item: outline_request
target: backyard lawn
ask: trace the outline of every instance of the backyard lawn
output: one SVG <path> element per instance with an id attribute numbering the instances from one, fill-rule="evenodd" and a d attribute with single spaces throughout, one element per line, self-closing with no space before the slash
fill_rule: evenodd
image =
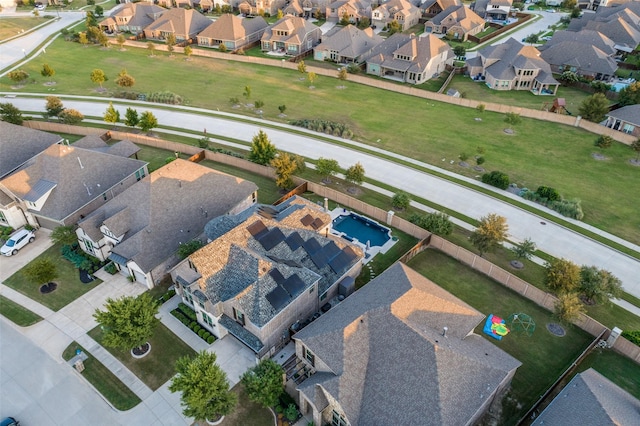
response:
<path id="1" fill-rule="evenodd" d="M 240 382 L 231 390 L 238 395 L 238 403 L 234 411 L 225 417 L 220 426 L 243 426 L 247 425 L 256 426 L 273 426 L 274 422 L 273 415 L 270 410 L 263 407 L 253 402 L 249 399 L 245 389 Z M 206 423 L 201 423 L 202 426 L 206 426 Z"/>
<path id="2" fill-rule="evenodd" d="M 62 356 L 65 361 L 68 361 L 74 357 L 76 353 L 76 349 L 80 349 L 89 357 L 84 362 L 85 369 L 80 374 L 90 383 L 116 408 L 123 411 L 129 410 L 139 404 L 142 401 L 108 369 L 75 341 L 64 350 Z"/>
<path id="3" fill-rule="evenodd" d="M 82 283 L 79 278 L 79 270 L 70 262 L 61 256 L 61 245 L 55 244 L 35 259 L 48 258 L 52 260 L 56 266 L 58 277 L 52 281 L 58 284 L 57 288 L 53 292 L 46 294 L 40 293 L 39 288 L 43 283 L 35 283 L 25 279 L 21 269 L 6 280 L 4 284 L 49 308 L 55 311 L 59 310 L 82 295 L 94 288 L 102 282 L 99 278 L 88 284 Z"/>
<path id="4" fill-rule="evenodd" d="M 577 372 L 582 372 L 589 368 L 593 368 L 600 373 L 640 400 L 640 364 L 636 363 L 628 358 L 617 353 L 610 349 L 606 349 L 596 348 L 583 360 L 577 368 Z"/>
<path id="5" fill-rule="evenodd" d="M 156 390 L 176 374 L 174 366 L 177 359 L 183 356 L 192 356 L 196 354 L 192 349 L 162 324 L 160 323 L 149 341 L 151 345 L 151 352 L 145 357 L 138 359 L 133 358 L 129 351 L 105 347 L 109 352 L 117 358 L 131 371 L 141 380 L 154 391 Z M 88 332 L 88 335 L 102 345 L 103 333 L 99 326 Z"/>
<path id="6" fill-rule="evenodd" d="M 233 97 L 241 98 L 245 86 L 252 84 L 251 101 L 264 101 L 264 118 L 281 122 L 277 105 L 286 104 L 288 119 L 315 118 L 345 123 L 353 130 L 358 140 L 430 163 L 470 177 L 478 175 L 475 171 L 448 163 L 464 152 L 473 156 L 478 146 L 484 147 L 486 163 L 482 166 L 489 171 L 500 170 L 508 174 L 512 181 L 529 188 L 547 185 L 555 188 L 566 198 L 581 198 L 586 222 L 640 244 L 640 219 L 633 206 L 638 169 L 627 162 L 635 155 L 628 147 L 618 144 L 605 151 L 606 161 L 596 161 L 592 157 L 596 135 L 568 126 L 528 119 L 515 126 L 515 136 L 503 133 L 505 126 L 503 114 L 483 112 L 481 121 L 474 120 L 479 114 L 475 109 L 463 108 L 398 94 L 345 81 L 346 90 L 337 90 L 335 78 L 318 77 L 313 91 L 309 90 L 307 81 L 300 81 L 298 71 L 196 57 L 187 63 L 179 54 L 172 57 L 162 52 L 150 59 L 146 50 L 130 48 L 123 53 L 115 49 L 103 50 L 97 47 L 84 48 L 78 44 L 57 39 L 48 49 L 47 61 L 56 71 L 57 93 L 108 96 L 115 90 L 114 75 L 124 68 L 136 78 L 135 91 L 173 90 L 186 99 L 186 104 L 236 113 L 229 99 Z M 495 93 L 462 77 L 456 77 L 452 86 L 472 98 L 540 109 L 543 103 L 554 99 L 537 97 L 527 92 Z M 20 91 L 41 92 L 44 81 L 39 74 L 45 59 L 38 57 L 24 67 L 37 82 L 26 86 Z M 88 76 L 93 68 L 102 68 L 110 79 L 104 86 L 109 90 L 104 94 L 97 93 Z M 564 87 L 559 94 L 566 98 L 571 112 L 576 113 L 577 106 L 586 95 Z M 0 90 L 11 91 L 11 82 L 5 77 L 0 80 Z M 190 75 L 190 84 L 176 84 L 185 75 Z M 456 87 L 459 78 L 470 86 Z"/>
<path id="7" fill-rule="evenodd" d="M 593 337 L 573 326 L 565 326 L 567 336 L 559 338 L 546 331 L 546 324 L 556 322 L 551 313 L 494 281 L 438 251 L 429 249 L 417 256 L 409 262 L 410 266 L 442 287 L 486 315 L 493 314 L 506 318 L 513 313 L 525 313 L 532 317 L 536 323 L 536 329 L 531 337 L 513 332 L 500 341 L 484 337 L 522 362 L 513 379 L 511 390 L 504 399 L 502 417 L 500 424 L 509 425 L 516 423 L 546 390 L 592 341 Z M 479 324 L 474 333 L 484 336 L 482 330 L 483 324 Z"/>
<path id="8" fill-rule="evenodd" d="M 20 326 L 25 327 L 32 325 L 42 320 L 40 316 L 34 313 L 20 305 L 5 297 L 0 295 L 0 314 L 16 324 Z"/>

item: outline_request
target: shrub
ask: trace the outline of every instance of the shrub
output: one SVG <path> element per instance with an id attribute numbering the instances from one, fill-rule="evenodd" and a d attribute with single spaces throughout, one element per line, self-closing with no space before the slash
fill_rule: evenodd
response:
<path id="1" fill-rule="evenodd" d="M 284 413 L 285 417 L 289 420 L 292 421 L 296 420 L 298 416 L 298 410 L 295 404 L 291 402 L 287 407 Z"/>
<path id="2" fill-rule="evenodd" d="M 625 331 L 620 335 L 623 337 L 636 345 L 640 346 L 640 330 L 636 330 L 634 331 Z"/>
<path id="3" fill-rule="evenodd" d="M 205 329 L 205 331 L 202 336 L 199 337 L 201 337 L 205 340 L 206 340 L 212 335 L 207 331 Z"/>
<path id="4" fill-rule="evenodd" d="M 595 142 L 595 146 L 596 146 L 603 149 L 611 147 L 614 141 L 612 137 L 606 135 L 602 135 L 597 138 Z"/>
<path id="5" fill-rule="evenodd" d="M 198 326 L 197 321 L 191 321 L 190 325 L 189 323 L 189 328 L 194 329 L 196 326 L 197 324 Z"/>
<path id="6" fill-rule="evenodd" d="M 202 329 L 201 326 L 197 325 L 191 329 L 196 333 L 197 333 Z"/>
<path id="7" fill-rule="evenodd" d="M 493 172 L 482 174 L 482 182 L 496 187 L 505 190 L 509 185 L 510 181 L 508 175 L 502 172 L 498 171 L 491 171 Z"/>
<path id="8" fill-rule="evenodd" d="M 104 270 L 108 273 L 112 275 L 116 274 L 117 273 L 117 269 L 114 263 L 112 262 L 110 263 L 104 267 Z"/>
<path id="9" fill-rule="evenodd" d="M 212 344 L 215 340 L 214 336 L 209 336 L 206 340 L 208 344 Z"/>
<path id="10" fill-rule="evenodd" d="M 550 201 L 556 201 L 561 199 L 561 197 L 557 190 L 551 187 L 543 186 L 539 186 L 536 191 L 536 192 L 540 197 L 545 198 Z"/>
<path id="11" fill-rule="evenodd" d="M 200 329 L 197 334 L 202 338 L 203 337 L 205 332 L 207 331 L 203 329 Z"/>
<path id="12" fill-rule="evenodd" d="M 394 195 L 392 199 L 392 206 L 397 209 L 405 209 L 409 206 L 411 201 L 410 196 L 406 193 L 402 191 L 400 191 Z"/>
<path id="13" fill-rule="evenodd" d="M 476 164 L 479 166 L 485 163 L 485 158 L 481 156 L 480 156 L 476 158 Z"/>

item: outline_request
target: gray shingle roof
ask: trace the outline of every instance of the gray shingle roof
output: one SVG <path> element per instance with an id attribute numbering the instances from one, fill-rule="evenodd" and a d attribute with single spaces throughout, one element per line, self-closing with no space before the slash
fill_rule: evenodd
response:
<path id="1" fill-rule="evenodd" d="M 88 135 L 75 142 L 73 147 L 77 147 L 94 150 L 123 157 L 129 157 L 140 151 L 140 148 L 132 142 L 128 140 L 123 140 L 110 145 L 106 143 L 103 139 L 95 135 Z"/>
<path id="2" fill-rule="evenodd" d="M 640 126 L 640 107 L 639 103 L 634 105 L 630 105 L 614 110 L 610 111 L 607 115 L 621 120 L 626 122 Z"/>
<path id="3" fill-rule="evenodd" d="M 540 58 L 540 53 L 534 46 L 526 46 L 511 37 L 506 42 L 481 49 L 478 53 L 485 65 L 485 73 L 492 76 L 498 80 L 512 80 L 516 77 L 515 68 L 528 69 L 536 69 L 540 70 L 539 81 L 545 80 L 549 83 L 558 83 L 553 78 L 549 64 Z"/>
<path id="4" fill-rule="evenodd" d="M 316 51 L 330 50 L 338 52 L 339 56 L 350 58 L 356 58 L 383 42 L 383 38 L 374 34 L 368 34 L 364 31 L 352 25 L 348 25 L 344 27 L 335 27 L 322 37 L 322 41 L 319 45 L 315 47 Z"/>
<path id="5" fill-rule="evenodd" d="M 640 401 L 594 370 L 588 369 L 573 378 L 538 417 L 532 425 L 547 425 L 616 426 L 636 426 L 640 424 Z"/>
<path id="6" fill-rule="evenodd" d="M 554 33 L 551 39 L 546 43 L 538 48 L 540 50 L 545 50 L 556 44 L 568 41 L 580 43 L 595 47 L 609 55 L 613 55 L 616 53 L 615 42 L 600 32 L 585 29 L 578 32 L 566 31 L 558 31 Z"/>
<path id="7" fill-rule="evenodd" d="M 261 351 L 264 345 L 260 339 L 256 336 L 250 332 L 231 318 L 223 314 L 218 322 L 224 327 L 235 337 L 252 349 L 257 353 Z"/>
<path id="8" fill-rule="evenodd" d="M 600 32 L 608 37 L 615 42 L 617 46 L 623 46 L 632 50 L 636 48 L 640 42 L 640 31 L 637 26 L 636 27 L 620 17 L 604 22 L 602 21 L 589 21 L 584 28 Z"/>
<path id="9" fill-rule="evenodd" d="M 330 369 L 316 385 L 338 402 L 351 425 L 401 424 L 406 425 L 462 425 L 472 419 L 495 390 L 520 363 L 483 337 L 471 333 L 485 316 L 400 262 L 396 264 L 327 313 L 294 335 Z M 441 336 L 444 326 L 448 327 L 447 337 Z M 308 389 L 304 389 L 307 395 L 314 394 Z"/>
<path id="10" fill-rule="evenodd" d="M 565 42 L 556 43 L 541 53 L 541 58 L 545 60 L 549 64 L 558 66 L 567 65 L 575 66 L 579 70 L 583 72 L 596 73 L 601 73 L 607 75 L 613 75 L 618 67 L 616 61 L 606 53 L 596 47 L 581 42 L 573 41 L 563 41 Z"/>
<path id="11" fill-rule="evenodd" d="M 21 126 L 2 121 L 0 121 L 0 156 L 0 178 L 4 177 L 33 157 L 52 145 L 63 141 L 60 136 Z"/>

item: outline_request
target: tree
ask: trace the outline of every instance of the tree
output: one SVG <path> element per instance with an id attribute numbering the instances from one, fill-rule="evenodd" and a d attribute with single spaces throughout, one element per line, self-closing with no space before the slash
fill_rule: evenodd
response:
<path id="1" fill-rule="evenodd" d="M 276 178 L 275 182 L 278 187 L 285 190 L 291 188 L 294 184 L 292 177 L 293 174 L 297 168 L 297 164 L 294 158 L 287 153 L 279 153 L 278 156 L 271 160 L 270 164 L 274 169 L 276 174 Z"/>
<path id="2" fill-rule="evenodd" d="M 607 302 L 612 298 L 617 298 L 621 296 L 623 291 L 621 281 L 609 271 L 592 266 L 582 266 L 580 273 L 580 282 L 578 290 L 590 304 L 598 304 Z"/>
<path id="3" fill-rule="evenodd" d="M 60 98 L 53 96 L 46 96 L 46 103 L 45 107 L 47 116 L 50 117 L 58 117 L 62 112 L 65 109 Z"/>
<path id="4" fill-rule="evenodd" d="M 337 160 L 320 157 L 316 164 L 316 170 L 322 177 L 323 182 L 327 183 L 331 183 L 331 176 L 334 176 L 340 170 L 338 161 Z"/>
<path id="5" fill-rule="evenodd" d="M 554 307 L 555 309 L 554 313 L 561 322 L 565 323 L 569 323 L 579 317 L 581 313 L 584 313 L 584 308 L 576 293 L 565 293 L 560 295 Z"/>
<path id="6" fill-rule="evenodd" d="M 505 113 L 505 117 L 504 121 L 508 124 L 509 128 L 510 129 L 512 128 L 511 127 L 516 125 L 520 123 L 521 122 L 521 118 L 519 114 L 511 112 Z"/>
<path id="7" fill-rule="evenodd" d="M 566 83 L 575 83 L 579 81 L 579 77 L 576 73 L 569 70 L 563 72 L 562 73 L 558 79 Z"/>
<path id="8" fill-rule="evenodd" d="M 609 148 L 613 144 L 614 140 L 613 138 L 607 135 L 602 135 L 597 138 L 595 142 L 595 146 L 596 146 L 603 149 Z"/>
<path id="9" fill-rule="evenodd" d="M 513 253 L 515 254 L 517 259 L 530 259 L 535 252 L 536 248 L 536 244 L 529 238 L 527 238 L 512 248 Z"/>
<path id="10" fill-rule="evenodd" d="M 192 47 L 188 45 L 186 46 L 185 46 L 183 51 L 188 60 L 189 60 L 191 55 L 192 55 L 193 51 Z"/>
<path id="11" fill-rule="evenodd" d="M 150 41 L 147 44 L 147 48 L 150 52 L 150 56 L 155 56 L 155 47 L 156 49 L 155 43 L 154 43 Z"/>
<path id="12" fill-rule="evenodd" d="M 594 93 L 593 95 L 585 99 L 581 104 L 578 110 L 579 114 L 585 119 L 594 122 L 598 123 L 604 120 L 605 116 L 609 111 L 609 102 L 603 93 Z"/>
<path id="13" fill-rule="evenodd" d="M 307 75 L 307 79 L 312 86 L 317 78 L 317 77 L 316 73 L 312 72 L 308 72 Z"/>
<path id="14" fill-rule="evenodd" d="M 16 107 L 10 103 L 0 103 L 0 119 L 6 122 L 18 125 L 22 125 L 23 119 L 21 110 Z"/>
<path id="15" fill-rule="evenodd" d="M 297 68 L 297 70 L 302 74 L 306 73 L 306 65 L 304 61 L 302 60 L 298 63 Z"/>
<path id="16" fill-rule="evenodd" d="M 262 165 L 267 165 L 276 157 L 277 151 L 276 147 L 269 139 L 266 133 L 261 129 L 252 139 L 252 143 L 248 159 L 253 162 Z"/>
<path id="17" fill-rule="evenodd" d="M 55 74 L 55 70 L 47 64 L 45 63 L 41 71 L 41 75 L 44 77 L 51 79 Z"/>
<path id="18" fill-rule="evenodd" d="M 170 54 L 170 56 L 173 56 L 174 47 L 176 44 L 176 38 L 174 34 L 173 33 L 169 33 L 166 38 L 166 40 L 167 48 Z"/>
<path id="19" fill-rule="evenodd" d="M 122 69 L 118 75 L 115 81 L 117 85 L 123 88 L 128 88 L 132 87 L 135 83 L 135 79 L 130 75 L 127 73 L 126 69 Z"/>
<path id="20" fill-rule="evenodd" d="M 97 17 L 102 17 L 104 14 L 104 10 L 102 6 L 98 5 L 97 5 L 94 12 Z"/>
<path id="21" fill-rule="evenodd" d="M 481 178 L 482 182 L 496 187 L 504 190 L 509 186 L 510 182 L 509 176 L 502 172 L 498 171 L 491 171 L 493 172 L 483 174 Z"/>
<path id="22" fill-rule="evenodd" d="M 454 47 L 453 51 L 457 58 L 461 58 L 465 56 L 466 52 L 466 48 L 462 45 L 458 45 Z"/>
<path id="23" fill-rule="evenodd" d="M 223 43 L 220 43 L 218 46 L 218 50 L 223 53 L 227 52 L 228 50 L 227 46 Z"/>
<path id="24" fill-rule="evenodd" d="M 342 16 L 339 22 L 339 25 L 344 26 L 346 26 L 350 24 L 350 19 L 349 14 L 345 11 Z"/>
<path id="25" fill-rule="evenodd" d="M 574 19 L 574 18 L 578 18 L 581 16 L 582 12 L 580 8 L 576 6 L 577 7 L 572 8 L 570 14 L 569 13 L 569 18 Z"/>
<path id="26" fill-rule="evenodd" d="M 248 370 L 241 376 L 241 382 L 245 388 L 248 396 L 250 400 L 266 408 L 276 406 L 280 395 L 284 390 L 284 382 L 283 375 L 284 371 L 280 365 L 271 359 L 266 359 Z"/>
<path id="27" fill-rule="evenodd" d="M 120 115 L 119 111 L 114 108 L 112 102 L 110 102 L 108 107 L 103 116 L 105 122 L 114 125 L 120 121 Z"/>
<path id="28" fill-rule="evenodd" d="M 392 35 L 396 33 L 401 31 L 401 27 L 397 20 L 392 20 L 388 25 L 388 31 L 389 35 Z"/>
<path id="29" fill-rule="evenodd" d="M 79 124 L 84 118 L 84 115 L 78 111 L 74 109 L 66 108 L 59 114 L 59 118 L 64 124 L 75 125 Z"/>
<path id="30" fill-rule="evenodd" d="M 109 47 L 109 40 L 107 36 L 104 31 L 99 31 L 97 34 L 96 40 L 98 44 L 105 48 Z"/>
<path id="31" fill-rule="evenodd" d="M 86 11 L 86 18 L 85 23 L 87 28 L 93 27 L 97 27 L 98 23 L 96 17 L 94 13 L 90 11 Z"/>
<path id="32" fill-rule="evenodd" d="M 198 250 L 205 245 L 199 240 L 193 240 L 186 243 L 180 245 L 178 249 L 177 254 L 180 259 L 186 259 L 190 255 Z"/>
<path id="33" fill-rule="evenodd" d="M 531 44 L 535 44 L 539 42 L 539 37 L 537 33 L 533 33 L 525 37 L 524 41 L 527 43 Z"/>
<path id="34" fill-rule="evenodd" d="M 251 87 L 249 86 L 245 86 L 244 89 L 243 95 L 247 100 L 250 99 L 251 95 Z"/>
<path id="35" fill-rule="evenodd" d="M 198 420 L 216 420 L 219 416 L 223 416 L 231 413 L 235 407 L 237 400 L 236 394 L 230 390 L 226 374 L 216 363 L 217 357 L 215 353 L 202 350 L 193 358 L 186 356 L 178 359 L 175 366 L 177 373 L 172 379 L 168 389 L 172 392 L 181 392 L 181 404 L 183 408 L 183 414 L 187 417 L 192 417 Z"/>
<path id="36" fill-rule="evenodd" d="M 365 16 L 361 18 L 357 25 L 358 28 L 363 29 L 370 27 L 371 23 L 369 18 Z"/>
<path id="37" fill-rule="evenodd" d="M 392 205 L 395 209 L 400 210 L 404 210 L 408 208 L 410 204 L 411 200 L 410 196 L 406 192 L 400 191 L 396 193 L 395 193 L 392 199 Z"/>
<path id="38" fill-rule="evenodd" d="M 345 180 L 355 185 L 360 185 L 363 183 L 365 176 L 365 170 L 361 163 L 357 161 L 357 163 L 351 166 L 346 170 L 345 175 Z"/>
<path id="39" fill-rule="evenodd" d="M 338 71 L 338 79 L 342 81 L 346 81 L 347 79 L 347 68 L 345 67 L 341 67 Z"/>
<path id="40" fill-rule="evenodd" d="M 93 70 L 90 75 L 91 81 L 96 84 L 99 84 L 101 90 L 102 88 L 103 90 L 103 84 L 106 80 L 107 79 L 105 74 L 103 70 L 99 69 L 93 69 Z"/>
<path id="41" fill-rule="evenodd" d="M 80 32 L 78 35 L 78 41 L 83 47 L 87 47 L 89 43 L 89 40 L 86 32 Z"/>
<path id="42" fill-rule="evenodd" d="M 561 7 L 564 9 L 573 9 L 577 4 L 577 0 L 563 0 Z"/>
<path id="43" fill-rule="evenodd" d="M 91 27 L 87 27 L 86 35 L 89 42 L 98 42 L 99 35 L 102 31 L 97 26 L 93 26 Z"/>
<path id="44" fill-rule="evenodd" d="M 158 125 L 158 121 L 152 112 L 146 111 L 141 114 L 140 119 L 138 124 L 141 130 L 146 133 L 149 132 Z"/>
<path id="45" fill-rule="evenodd" d="M 624 106 L 631 105 L 640 104 L 640 81 L 636 81 L 623 88 L 619 93 L 618 102 L 620 106 Z"/>
<path id="46" fill-rule="evenodd" d="M 116 36 L 116 41 L 118 44 L 120 48 L 120 50 L 123 50 L 126 39 L 124 35 L 122 34 L 118 34 L 117 38 Z"/>
<path id="47" fill-rule="evenodd" d="M 490 213 L 490 214 L 481 218 L 479 225 L 471 235 L 470 238 L 471 243 L 479 250 L 480 256 L 496 247 L 508 237 L 508 225 L 505 218 L 494 213 Z"/>
<path id="48" fill-rule="evenodd" d="M 49 237 L 54 244 L 71 245 L 77 242 L 78 238 L 75 231 L 74 226 L 68 225 L 70 226 L 59 226 L 53 229 Z"/>
<path id="49" fill-rule="evenodd" d="M 640 138 L 639 138 L 633 142 L 632 143 L 630 146 L 632 150 L 636 152 L 637 155 L 635 160 L 636 162 L 636 163 L 640 161 Z"/>
<path id="50" fill-rule="evenodd" d="M 17 84 L 21 84 L 29 78 L 29 74 L 25 71 L 21 69 L 17 70 L 15 70 L 8 73 L 8 75 L 9 79 L 10 79 Z"/>
<path id="51" fill-rule="evenodd" d="M 284 114 L 286 110 L 286 106 L 284 103 L 283 105 L 279 105 L 278 108 L 280 112 L 280 114 Z"/>
<path id="52" fill-rule="evenodd" d="M 555 259 L 546 264 L 546 273 L 544 282 L 550 289 L 560 294 L 573 292 L 580 285 L 580 267 L 571 261 L 566 259 Z"/>
<path id="53" fill-rule="evenodd" d="M 434 234 L 441 235 L 450 235 L 453 231 L 453 224 L 447 214 L 443 212 L 435 212 L 424 215 L 416 214 L 411 215 L 409 221 L 425 229 Z"/>
<path id="54" fill-rule="evenodd" d="M 158 312 L 158 305 L 149 292 L 145 292 L 136 297 L 130 296 L 124 296 L 118 299 L 107 298 L 104 312 L 97 308 L 92 317 L 99 323 L 104 333 L 102 344 L 110 348 L 116 348 L 124 350 L 129 350 L 143 346 L 152 337 L 159 320 L 156 316 Z"/>
<path id="55" fill-rule="evenodd" d="M 44 257 L 46 258 L 38 258 L 32 261 L 28 264 L 22 270 L 23 275 L 30 281 L 37 284 L 46 284 L 58 277 L 56 265 L 51 259 Z"/>
<path id="56" fill-rule="evenodd" d="M 136 110 L 132 108 L 128 108 L 125 112 L 125 117 L 124 124 L 130 127 L 135 127 L 137 126 L 139 122 L 139 118 L 137 110 Z"/>
<path id="57" fill-rule="evenodd" d="M 278 20 L 283 18 L 284 16 L 283 11 L 280 9 L 278 9 L 276 19 Z"/>

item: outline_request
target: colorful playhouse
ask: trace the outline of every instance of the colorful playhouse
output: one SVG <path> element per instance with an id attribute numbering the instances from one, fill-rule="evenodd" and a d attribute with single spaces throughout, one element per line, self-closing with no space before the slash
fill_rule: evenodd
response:
<path id="1" fill-rule="evenodd" d="M 505 324 L 505 321 L 501 318 L 490 314 L 487 319 L 484 326 L 483 331 L 486 334 L 494 338 L 494 339 L 501 340 L 503 336 L 507 335 L 510 331 Z"/>

